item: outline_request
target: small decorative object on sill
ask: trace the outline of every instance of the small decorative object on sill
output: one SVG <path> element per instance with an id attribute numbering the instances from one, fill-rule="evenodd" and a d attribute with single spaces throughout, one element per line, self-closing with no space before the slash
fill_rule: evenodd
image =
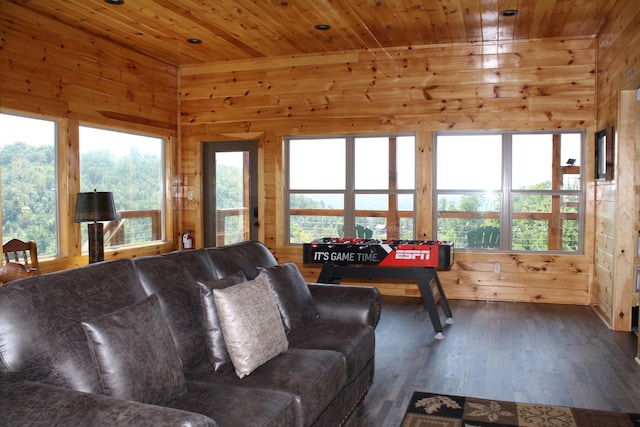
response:
<path id="1" fill-rule="evenodd" d="M 193 230 L 187 230 L 182 236 L 183 249 L 188 250 L 193 249 L 195 248 L 194 241 L 194 234 Z"/>

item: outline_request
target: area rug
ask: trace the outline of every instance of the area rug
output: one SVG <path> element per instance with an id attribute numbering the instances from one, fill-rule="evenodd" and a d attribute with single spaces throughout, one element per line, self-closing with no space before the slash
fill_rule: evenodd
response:
<path id="1" fill-rule="evenodd" d="M 414 392 L 403 420 L 401 427 L 494 427 L 498 426 L 507 427 L 585 427 L 640 427 L 640 415 L 556 406 L 512 402 L 420 392 Z"/>

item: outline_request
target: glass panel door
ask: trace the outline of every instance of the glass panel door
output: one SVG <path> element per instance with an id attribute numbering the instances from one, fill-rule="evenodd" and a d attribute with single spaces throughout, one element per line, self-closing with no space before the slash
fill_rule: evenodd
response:
<path id="1" fill-rule="evenodd" d="M 258 216 L 256 192 L 257 171 L 256 158 L 257 144 L 253 141 L 244 141 L 240 142 L 216 143 L 204 143 L 204 191 L 205 197 L 204 210 L 205 216 L 204 223 L 205 247 L 226 245 L 243 241 L 257 239 Z"/>

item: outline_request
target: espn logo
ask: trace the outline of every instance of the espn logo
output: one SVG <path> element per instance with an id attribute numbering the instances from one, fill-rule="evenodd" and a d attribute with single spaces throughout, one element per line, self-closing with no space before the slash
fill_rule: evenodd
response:
<path id="1" fill-rule="evenodd" d="M 395 259 L 402 260 L 429 260 L 430 256 L 431 250 L 395 250 Z"/>

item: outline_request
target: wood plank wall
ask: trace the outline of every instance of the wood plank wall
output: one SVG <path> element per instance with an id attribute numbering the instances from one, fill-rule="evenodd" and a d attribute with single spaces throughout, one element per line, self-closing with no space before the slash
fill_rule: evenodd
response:
<path id="1" fill-rule="evenodd" d="M 0 18 L 0 111 L 26 114 L 58 120 L 60 194 L 61 258 L 40 261 L 44 272 L 68 268 L 87 263 L 87 257 L 80 254 L 79 241 L 80 224 L 73 223 L 75 208 L 75 196 L 79 189 L 78 140 L 78 124 L 105 126 L 115 129 L 157 135 L 168 139 L 167 189 L 172 172 L 172 140 L 176 139 L 178 126 L 178 108 L 177 95 L 178 73 L 177 68 L 129 51 L 115 44 L 96 38 L 51 19 L 44 18 L 13 2 L 2 1 Z M 165 252 L 174 248 L 175 242 L 171 242 L 105 254 L 106 259 Z M 169 228 L 173 231 L 173 222 L 169 220 Z"/>
<path id="2" fill-rule="evenodd" d="M 618 132 L 626 129 L 626 124 L 621 121 L 621 91 L 640 88 L 640 8 L 636 2 L 620 1 L 615 9 L 617 13 L 602 30 L 598 39 L 597 66 L 597 129 L 607 126 L 613 126 L 616 137 L 616 172 L 613 181 L 596 181 L 594 191 L 596 208 L 594 278 L 592 291 L 596 310 L 609 326 L 617 330 L 630 330 L 632 294 L 635 289 L 635 263 L 633 254 L 637 253 L 639 214 L 635 200 L 638 182 L 638 160 L 637 150 L 640 144 L 634 134 L 635 128 L 626 132 Z"/>
<path id="3" fill-rule="evenodd" d="M 281 262 L 292 261 L 297 263 L 309 281 L 317 278 L 319 267 L 301 265 L 301 247 L 284 245 L 283 137 L 290 135 L 310 136 L 349 133 L 414 132 L 417 137 L 418 198 L 416 208 L 417 238 L 432 239 L 431 193 L 432 131 L 528 130 L 583 129 L 587 132 L 587 153 L 592 152 L 596 105 L 596 40 L 589 38 L 521 41 L 513 43 L 457 44 L 264 59 L 257 61 L 237 61 L 184 67 L 180 69 L 181 148 L 178 169 L 186 189 L 201 195 L 201 141 L 259 140 L 263 172 L 259 176 L 263 211 L 261 237 Z M 589 304 L 592 269 L 595 206 L 589 202 L 586 207 L 585 255 L 535 255 L 456 252 L 454 269 L 440 274 L 449 298 Z M 180 229 L 195 228 L 198 241 L 202 241 L 202 210 L 199 202 L 183 200 L 177 203 Z M 408 283 L 376 283 L 384 294 L 418 296 L 416 285 Z M 593 177 L 593 158 L 586 156 L 586 177 Z M 493 262 L 501 262 L 501 273 L 493 273 Z M 319 166 L 318 174 L 330 173 L 330 169 Z"/>

